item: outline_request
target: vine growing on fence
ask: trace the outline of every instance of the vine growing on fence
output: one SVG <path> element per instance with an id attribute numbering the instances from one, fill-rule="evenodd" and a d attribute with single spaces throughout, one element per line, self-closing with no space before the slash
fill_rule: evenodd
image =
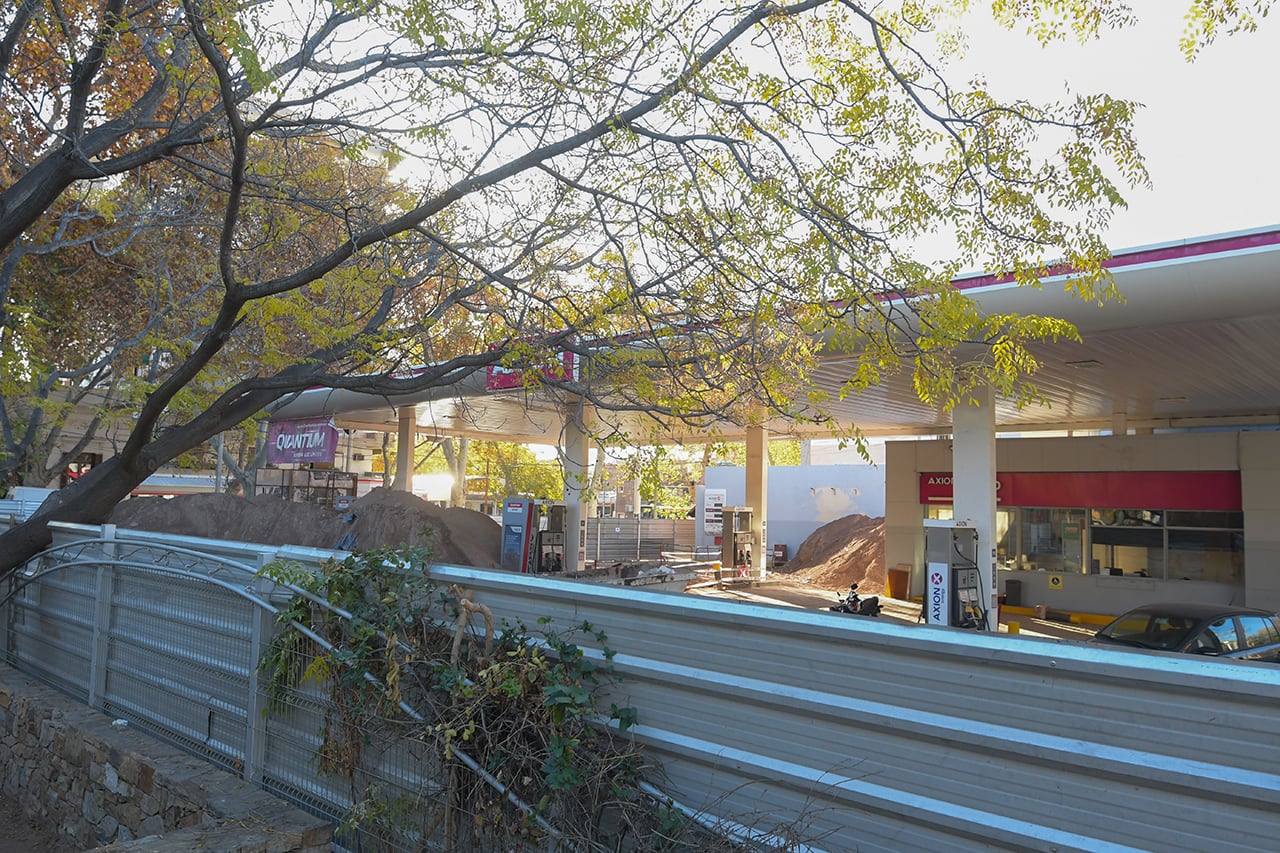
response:
<path id="1" fill-rule="evenodd" d="M 544 849 L 549 834 L 559 837 L 567 850 L 709 850 L 717 846 L 682 815 L 644 793 L 640 784 L 651 769 L 624 733 L 637 721 L 637 709 L 599 702 L 600 688 L 617 682 L 605 633 L 587 622 L 562 627 L 545 618 L 496 622 L 491 612 L 466 589 L 434 584 L 425 570 L 427 553 L 419 549 L 369 551 L 325 562 L 318 574 L 292 563 L 276 562 L 261 570 L 266 577 L 299 590 L 278 613 L 279 629 L 259 663 L 272 714 L 299 717 L 322 698 L 321 743 L 314 757 L 318 771 L 348 784 L 353 805 L 344 827 L 357 847 L 377 837 L 377 849 L 419 849 L 433 843 L 446 849 L 491 850 Z M 414 789 L 404 781 L 416 775 L 427 781 Z M 404 774 L 405 760 L 418 763 Z M 298 627 L 324 640 L 319 644 Z"/>

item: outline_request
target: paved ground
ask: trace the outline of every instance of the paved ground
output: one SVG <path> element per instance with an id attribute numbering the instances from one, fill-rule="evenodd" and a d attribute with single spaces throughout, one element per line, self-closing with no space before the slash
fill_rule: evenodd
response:
<path id="1" fill-rule="evenodd" d="M 781 580 L 752 585 L 726 584 L 722 586 L 711 584 L 690 589 L 691 593 L 764 605 L 823 610 L 836 602 L 841 595 L 835 592 Z M 1001 632 L 1011 632 L 1011 625 L 1016 623 L 1018 633 L 1030 637 L 1045 637 L 1086 641 L 1099 626 L 1070 624 L 1005 613 L 1000 625 Z M 880 597 L 883 610 L 880 618 L 907 624 L 919 624 L 920 603 Z"/>

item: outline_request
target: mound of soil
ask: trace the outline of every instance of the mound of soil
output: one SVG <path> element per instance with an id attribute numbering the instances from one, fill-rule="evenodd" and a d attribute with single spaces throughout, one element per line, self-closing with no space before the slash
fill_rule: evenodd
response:
<path id="1" fill-rule="evenodd" d="M 108 521 L 121 527 L 192 536 L 275 545 L 294 545 L 327 549 L 368 550 L 397 546 L 430 547 L 432 561 L 488 568 L 500 568 L 501 527 L 485 514 L 470 509 L 437 507 L 411 494 L 379 488 L 354 502 L 349 511 L 339 511 L 313 504 L 290 502 L 271 496 L 246 498 L 224 494 L 194 494 L 167 499 L 156 497 L 132 498 L 116 506 Z"/>
<path id="2" fill-rule="evenodd" d="M 815 530 L 798 548 L 794 557 L 776 571 L 794 580 L 807 583 L 813 586 L 842 592 L 847 590 L 851 583 L 858 583 L 860 594 L 884 594 L 887 579 L 884 538 L 884 518 L 855 514 L 838 519 Z"/>

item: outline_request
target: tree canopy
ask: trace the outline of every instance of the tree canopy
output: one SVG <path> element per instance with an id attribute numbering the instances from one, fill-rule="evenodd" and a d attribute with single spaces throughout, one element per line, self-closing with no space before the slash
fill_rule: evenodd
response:
<path id="1" fill-rule="evenodd" d="M 297 390 L 318 386 L 392 395 L 461 382 L 493 362 L 531 372 L 565 349 L 583 358 L 583 373 L 538 380 L 572 412 L 583 403 L 700 423 L 770 412 L 822 421 L 824 410 L 804 379 L 824 347 L 851 354 L 850 394 L 892 371 L 913 370 L 920 395 L 946 406 L 988 381 L 1005 394 L 1032 395 L 1027 341 L 1074 334 L 1055 318 L 984 315 L 949 283 L 959 269 L 986 268 L 1030 284 L 1052 264 L 1077 269 L 1071 285 L 1086 299 L 1109 298 L 1101 230 L 1129 187 L 1147 179 L 1130 129 L 1136 105 L 1105 93 L 1069 93 L 1058 100 L 999 102 L 980 81 L 948 80 L 947 61 L 966 49 L 957 12 L 976 13 L 967 2 L 608 0 L 600 3 L 244 0 L 23 0 L 0 13 L 0 329 L 6 340 L 0 419 L 9 458 L 35 419 L 56 424 L 68 393 L 100 388 L 99 412 L 125 412 L 117 454 L 54 497 L 33 521 L 2 535 L 0 571 L 14 567 L 46 542 L 49 519 L 97 520 L 157 467 Z M 996 19 L 1040 39 L 1095 38 L 1129 18 L 1117 0 L 995 0 Z M 1195 0 L 1190 44 L 1251 25 L 1269 4 Z M 76 344 L 52 357 L 63 334 Z"/>

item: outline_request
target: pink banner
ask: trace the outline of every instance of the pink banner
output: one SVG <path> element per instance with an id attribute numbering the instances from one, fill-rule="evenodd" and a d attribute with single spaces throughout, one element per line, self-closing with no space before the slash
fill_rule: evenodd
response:
<path id="1" fill-rule="evenodd" d="M 499 365 L 488 365 L 486 373 L 486 390 L 503 390 L 522 387 L 528 384 L 537 384 L 537 370 L 524 371 L 517 369 L 506 368 Z M 541 375 L 552 381 L 571 381 L 577 378 L 577 369 L 576 354 L 569 352 L 561 352 L 556 358 L 559 364 L 553 363 L 542 368 Z"/>
<path id="2" fill-rule="evenodd" d="M 304 420 L 274 421 L 269 424 L 267 462 L 272 464 L 333 463 L 338 443 L 338 431 L 330 418 L 314 418 Z"/>

